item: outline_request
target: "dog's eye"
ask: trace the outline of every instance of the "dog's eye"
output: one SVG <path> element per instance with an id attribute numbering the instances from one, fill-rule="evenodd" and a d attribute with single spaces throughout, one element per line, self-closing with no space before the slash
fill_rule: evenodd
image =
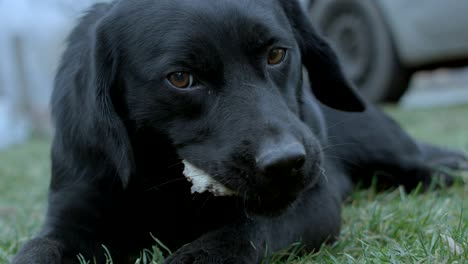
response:
<path id="1" fill-rule="evenodd" d="M 268 64 L 271 65 L 276 65 L 281 63 L 284 59 L 286 55 L 286 50 L 283 48 L 277 48 L 270 50 L 270 51 L 268 55 Z"/>
<path id="2" fill-rule="evenodd" d="M 168 75 L 167 79 L 172 86 L 176 88 L 181 89 L 189 88 L 193 85 L 194 81 L 193 75 L 187 72 L 175 72 Z"/>

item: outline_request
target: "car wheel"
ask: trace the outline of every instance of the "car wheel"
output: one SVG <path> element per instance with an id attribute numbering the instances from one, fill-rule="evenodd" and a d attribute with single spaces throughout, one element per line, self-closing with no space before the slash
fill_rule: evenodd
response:
<path id="1" fill-rule="evenodd" d="M 365 97 L 373 102 L 396 102 L 403 94 L 407 88 L 412 73 L 400 64 L 393 42 L 391 34 L 382 14 L 374 1 L 370 0 L 314 0 L 308 9 L 312 21 L 320 33 L 327 38 L 335 49 L 346 74 L 350 78 Z"/>

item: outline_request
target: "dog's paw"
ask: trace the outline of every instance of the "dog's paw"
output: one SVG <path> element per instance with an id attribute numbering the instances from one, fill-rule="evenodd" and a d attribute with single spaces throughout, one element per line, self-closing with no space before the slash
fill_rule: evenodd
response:
<path id="1" fill-rule="evenodd" d="M 242 243 L 237 240 L 230 243 L 226 240 L 208 240 L 200 239 L 182 247 L 164 261 L 165 264 L 254 264 L 259 261 L 257 251 L 252 246 L 247 243 Z"/>
<path id="2" fill-rule="evenodd" d="M 422 143 L 420 146 L 423 153 L 423 159 L 425 164 L 430 168 L 431 172 L 430 183 L 434 186 L 449 186 L 453 184 L 457 178 L 467 182 L 468 176 L 468 159 L 467 155 L 459 151 Z"/>
<path id="3" fill-rule="evenodd" d="M 11 263 L 14 264 L 27 264 L 31 263 L 44 264 L 54 264 L 67 263 L 62 261 L 62 257 L 60 247 L 55 241 L 45 238 L 36 238 L 26 243 L 14 258 Z"/>
<path id="4" fill-rule="evenodd" d="M 448 152 L 444 155 L 435 157 L 433 157 L 427 161 L 434 166 L 444 167 L 448 169 L 462 171 L 468 171 L 468 157 L 466 157 L 463 153 L 452 151 L 454 152 Z"/>
<path id="5" fill-rule="evenodd" d="M 186 245 L 165 260 L 164 264 L 223 264 L 227 263 L 232 264 L 241 264 L 254 263 L 256 262 L 249 261 L 241 256 L 234 256 L 228 252 L 223 252 L 211 250 L 206 250 L 202 248 L 197 248 Z"/>
<path id="6" fill-rule="evenodd" d="M 432 166 L 437 167 L 443 167 L 452 170 L 464 171 L 468 171 L 468 158 L 466 154 L 462 152 L 450 149 L 440 147 L 429 144 L 421 144 L 421 149 L 423 153 L 423 158 L 426 162 Z"/>
<path id="7" fill-rule="evenodd" d="M 452 151 L 445 153 L 447 154 L 435 157 L 427 161 L 433 169 L 435 176 L 435 181 L 439 180 L 442 184 L 444 184 L 448 186 L 452 185 L 456 178 L 461 178 L 464 182 L 468 182 L 468 158 L 463 153 Z"/>
<path id="8" fill-rule="evenodd" d="M 232 260 L 225 258 L 227 257 L 220 256 L 213 252 L 209 252 L 201 249 L 195 250 L 197 249 L 190 249 L 188 250 L 182 250 L 177 252 L 173 255 L 166 259 L 164 263 L 167 264 L 200 264 L 204 263 L 211 264 L 220 263 L 218 264 L 225 263 L 241 263 L 239 262 L 232 262 Z"/>

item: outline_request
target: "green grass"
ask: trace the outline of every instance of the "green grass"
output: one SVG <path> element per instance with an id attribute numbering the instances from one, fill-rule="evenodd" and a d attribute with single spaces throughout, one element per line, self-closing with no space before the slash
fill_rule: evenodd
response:
<path id="1" fill-rule="evenodd" d="M 453 188 L 422 194 L 406 194 L 400 189 L 377 194 L 372 190 L 354 192 L 352 201 L 344 207 L 341 237 L 336 244 L 323 246 L 319 251 L 306 256 L 295 254 L 301 250 L 298 245 L 288 251 L 280 252 L 271 259 L 271 263 L 450 263 L 465 263 L 468 258 L 468 200 L 468 185 L 458 185 Z M 25 241 L 31 238 L 41 225 L 46 202 L 50 168 L 48 151 L 49 145 L 47 141 L 35 139 L 24 145 L 14 147 L 0 154 L 0 263 L 6 263 Z M 406 111 L 395 109 L 388 109 L 389 113 L 402 123 L 407 130 L 415 137 L 442 145 L 468 151 L 468 106 L 455 107 L 426 110 Z M 157 263 L 158 261 L 151 262 L 151 255 L 155 254 L 161 260 L 157 247 L 144 251 L 138 263 Z"/>
<path id="2" fill-rule="evenodd" d="M 36 232 L 43 221 L 43 217 L 46 204 L 48 182 L 49 184 L 50 167 L 48 153 L 48 142 L 38 140 L 34 140 L 25 145 L 15 147 L 3 153 L 0 153 L 0 263 L 8 263 L 8 259 L 18 250 L 20 246 Z"/>

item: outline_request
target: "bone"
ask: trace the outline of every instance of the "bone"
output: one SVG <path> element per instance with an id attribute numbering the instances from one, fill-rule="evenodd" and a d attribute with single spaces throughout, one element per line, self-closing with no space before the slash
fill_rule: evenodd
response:
<path id="1" fill-rule="evenodd" d="M 202 170 L 185 160 L 183 160 L 184 168 L 183 173 L 187 180 L 192 183 L 191 193 L 202 193 L 207 191 L 211 193 L 215 196 L 234 196 L 237 194 L 233 190 L 229 189 Z"/>

